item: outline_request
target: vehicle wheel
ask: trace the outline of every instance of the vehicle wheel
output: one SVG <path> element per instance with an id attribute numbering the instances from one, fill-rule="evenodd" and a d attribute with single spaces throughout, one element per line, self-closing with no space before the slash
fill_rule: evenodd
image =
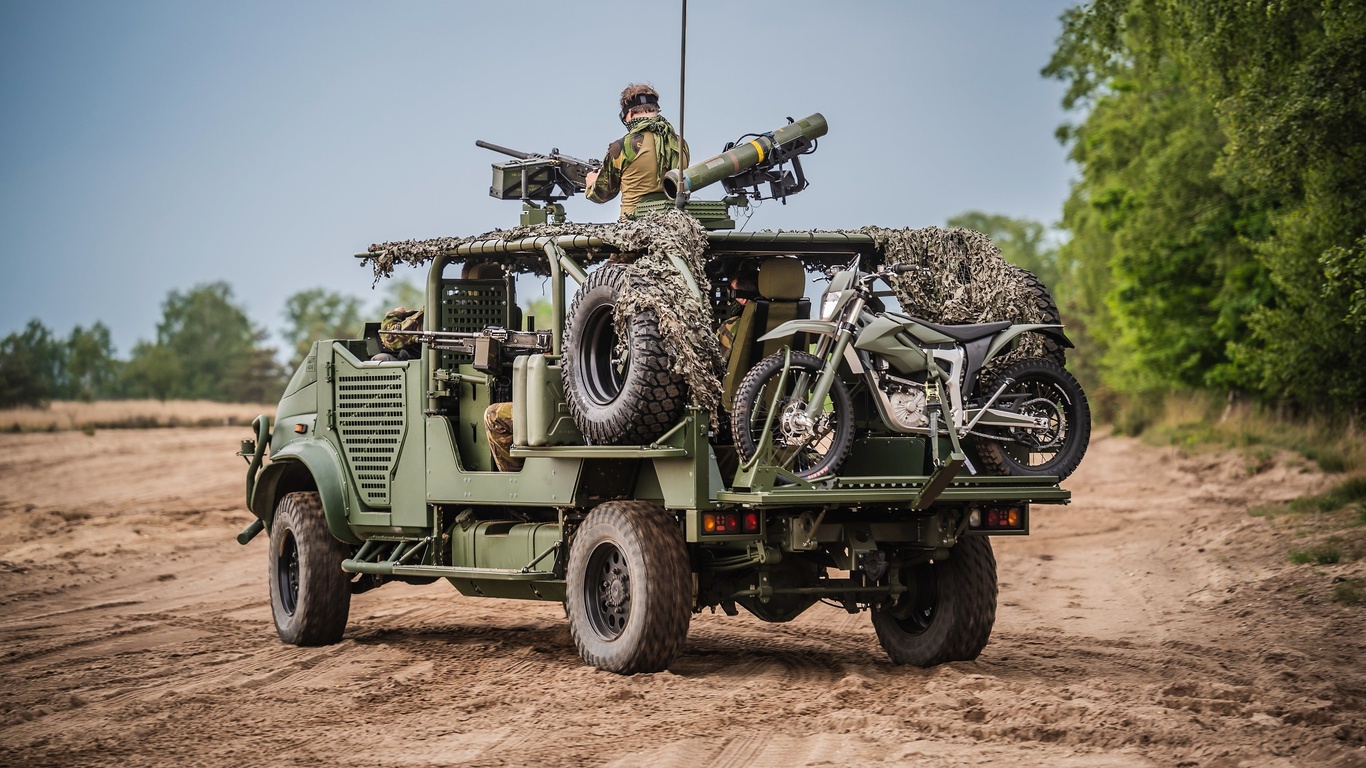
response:
<path id="1" fill-rule="evenodd" d="M 976 659 L 987 643 L 994 623 L 997 593 L 996 566 L 990 542 L 987 537 L 966 537 L 959 540 L 947 559 L 903 568 L 900 572 L 900 581 L 909 588 L 895 603 L 883 603 L 872 606 L 872 622 L 880 643 L 894 663 L 927 667 L 951 661 Z"/>
<path id="2" fill-rule="evenodd" d="M 687 402 L 687 391 L 681 376 L 673 372 L 662 342 L 657 315 L 651 310 L 644 310 L 631 318 L 629 339 L 621 356 L 617 352 L 618 340 L 612 313 L 628 277 L 624 268 L 609 263 L 591 274 L 580 288 L 566 318 L 565 343 L 561 367 L 566 400 L 572 419 L 590 445 L 641 445 L 651 443 L 680 420 Z"/>
<path id="3" fill-rule="evenodd" d="M 567 566 L 567 608 L 571 634 L 584 661 L 597 668 L 622 674 L 663 671 L 684 646 L 692 610 L 692 580 L 685 540 L 677 523 L 660 506 L 646 502 L 612 501 L 595 507 L 574 534 Z"/>
<path id="4" fill-rule="evenodd" d="M 1033 358 L 1016 363 L 1001 373 L 998 381 L 1010 378 L 1015 380 L 992 407 L 1047 419 L 1050 427 L 1044 431 L 1015 428 L 988 428 L 981 431 L 992 436 L 973 438 L 986 469 L 994 474 L 1025 476 L 1055 475 L 1064 480 L 1076 469 L 1088 448 L 1091 428 L 1089 404 L 1081 387 L 1065 369 L 1048 360 Z M 981 392 L 995 392 L 1000 384 L 992 383 L 982 388 Z"/>
<path id="5" fill-rule="evenodd" d="M 295 492 L 284 496 L 277 505 L 270 532 L 269 579 L 272 610 L 276 629 L 283 642 L 303 646 L 327 645 L 341 641 L 349 613 L 350 594 L 349 575 L 341 569 L 341 562 L 351 555 L 349 546 L 334 538 L 327 528 L 320 499 L 316 492 Z"/>
<path id="6" fill-rule="evenodd" d="M 1041 323 L 1061 324 L 1061 314 L 1047 286 L 1033 273 L 1022 268 L 1016 268 L 1041 316 Z M 1066 350 L 1058 340 L 1050 336 L 1038 334 L 1042 341 L 1044 358 L 1061 366 L 1066 364 Z"/>
<path id="7" fill-rule="evenodd" d="M 770 412 L 774 411 L 772 421 L 773 463 L 807 480 L 834 474 L 850 451 L 853 437 L 853 412 L 847 388 L 838 378 L 834 381 L 823 410 L 814 420 L 804 414 L 810 391 L 815 384 L 822 367 L 821 359 L 806 353 L 792 351 L 790 367 L 781 393 L 774 395 L 783 371 L 785 355 L 778 353 L 761 360 L 743 379 L 735 394 L 732 421 L 737 448 L 744 462 L 754 456 Z"/>

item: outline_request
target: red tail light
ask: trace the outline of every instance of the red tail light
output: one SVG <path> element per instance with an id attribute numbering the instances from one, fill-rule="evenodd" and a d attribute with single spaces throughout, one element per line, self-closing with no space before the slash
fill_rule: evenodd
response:
<path id="1" fill-rule="evenodd" d="M 970 513 L 969 525 L 974 529 L 1003 530 L 1024 530 L 1027 525 L 1027 507 L 1021 506 L 1009 506 L 989 507 L 982 509 L 973 509 Z"/>
<path id="2" fill-rule="evenodd" d="M 729 512 L 707 512 L 702 514 L 702 531 L 706 534 L 735 534 L 744 533 L 749 534 L 758 533 L 760 529 L 760 520 L 757 512 L 750 511 L 745 513 Z"/>

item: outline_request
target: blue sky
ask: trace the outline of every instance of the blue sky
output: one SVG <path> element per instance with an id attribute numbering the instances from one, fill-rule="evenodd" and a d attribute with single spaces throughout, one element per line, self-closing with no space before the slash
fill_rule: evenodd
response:
<path id="1" fill-rule="evenodd" d="M 120 357 L 139 339 L 152 339 L 168 291 L 225 279 L 257 325 L 277 326 L 286 296 L 317 285 L 377 302 L 369 274 L 351 256 L 374 242 L 476 233 L 517 224 L 519 205 L 487 197 L 492 153 L 473 147 L 477 138 L 521 149 L 597 157 L 619 133 L 616 97 L 627 81 L 651 81 L 662 93 L 664 115 L 678 122 L 679 3 L 675 2 L 264 2 L 103 2 L 0 0 L 0 229 L 5 280 L 0 281 L 0 336 L 37 317 L 59 334 L 101 320 L 111 328 Z M 1054 223 L 1073 174 L 1053 132 L 1067 117 L 1059 105 L 1062 86 L 1039 76 L 1057 37 L 1066 0 L 961 0 L 957 2 L 729 2 L 694 0 L 689 4 L 686 134 L 697 160 L 719 152 L 727 141 L 821 111 L 831 131 L 804 165 L 813 187 L 784 206 L 769 202 L 753 214 L 750 230 L 939 225 L 954 214 L 976 209 Z M 578 197 L 566 203 L 573 221 L 611 221 L 616 205 L 597 206 Z"/>

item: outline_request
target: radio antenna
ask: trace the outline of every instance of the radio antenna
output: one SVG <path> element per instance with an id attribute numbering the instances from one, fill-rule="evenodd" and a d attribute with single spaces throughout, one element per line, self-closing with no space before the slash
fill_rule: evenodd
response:
<path id="1" fill-rule="evenodd" d="M 686 50 L 687 12 L 687 0 L 682 0 L 680 59 L 679 114 L 679 124 L 678 128 L 679 142 L 678 169 L 681 176 L 685 168 L 684 148 L 686 147 L 685 136 Z M 677 196 L 677 207 L 681 209 L 685 203 L 687 194 Z"/>

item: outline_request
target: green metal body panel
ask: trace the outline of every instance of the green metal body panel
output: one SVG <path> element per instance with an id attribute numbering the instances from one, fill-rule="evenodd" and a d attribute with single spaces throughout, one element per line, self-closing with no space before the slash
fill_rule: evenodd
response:
<path id="1" fill-rule="evenodd" d="M 1069 347 L 1071 345 L 1061 333 L 1062 325 L 1056 324 L 1020 324 L 1014 326 L 998 336 L 994 338 L 988 349 L 983 361 L 984 364 L 992 359 L 999 353 L 1003 351 L 1017 338 L 1024 333 L 1046 330 L 1055 331 Z"/>
<path id="2" fill-rule="evenodd" d="M 806 319 L 799 319 L 783 323 L 759 338 L 758 341 L 768 341 L 780 339 L 800 333 L 808 333 L 820 335 L 834 336 L 837 332 L 837 328 L 834 323 L 820 320 Z"/>
<path id="3" fill-rule="evenodd" d="M 913 324 L 901 323 L 885 315 L 875 317 L 863 328 L 854 342 L 854 348 L 886 358 L 895 369 L 904 374 L 908 374 L 926 370 L 928 366 L 928 358 L 922 349 L 914 344 L 909 344 L 897 337 L 906 332 L 914 333 L 919 329 L 928 330 Z"/>
<path id="4" fill-rule="evenodd" d="M 320 496 L 329 530 L 336 538 L 349 543 L 360 543 L 360 539 L 351 528 L 351 483 L 343 467 L 341 458 L 329 441 L 312 438 L 292 441 L 279 451 L 272 453 L 272 462 L 264 469 L 256 487 L 256 505 L 252 509 L 269 524 L 273 515 L 274 503 L 279 500 L 275 492 L 277 485 L 292 468 L 291 463 L 297 462 L 305 468 Z M 268 504 L 269 512 L 262 512 Z"/>
<path id="5" fill-rule="evenodd" d="M 905 319 L 900 324 L 902 329 L 921 342 L 927 344 L 955 344 L 955 340 L 912 319 Z"/>
<path id="6" fill-rule="evenodd" d="M 855 507 L 868 504 L 910 506 L 930 478 L 897 475 L 884 477 L 841 477 L 832 488 L 820 487 L 781 486 L 761 491 L 723 491 L 717 495 L 718 501 L 730 504 L 779 508 L 830 505 L 832 497 L 838 496 L 840 506 Z M 1062 503 L 1071 495 L 1059 487 L 1056 477 L 977 476 L 956 479 L 940 494 L 939 501 L 947 504 L 960 502 L 1008 500 L 1035 503 Z"/>
<path id="7" fill-rule="evenodd" d="M 427 503 L 468 505 L 475 504 L 556 507 L 575 506 L 578 482 L 584 463 L 583 459 L 542 456 L 528 458 L 521 472 L 478 471 L 466 468 L 456 450 L 455 438 L 450 420 L 440 416 L 426 416 L 425 421 L 427 439 L 425 489 Z"/>
<path id="8" fill-rule="evenodd" d="M 921 439 L 902 437 L 868 436 L 855 440 L 853 447 L 842 468 L 845 474 L 852 477 L 867 476 L 896 476 L 921 475 L 925 473 L 927 453 L 925 441 Z"/>
<path id="9" fill-rule="evenodd" d="M 509 520 L 476 522 L 468 526 L 456 525 L 451 530 L 451 564 L 458 567 L 518 570 L 526 568 L 538 557 L 557 544 L 561 537 L 561 526 L 557 523 L 521 523 Z"/>
<path id="10" fill-rule="evenodd" d="M 483 597 L 507 599 L 524 599 L 557 602 L 564 602 L 566 598 L 566 586 L 564 581 L 536 580 L 520 578 L 486 578 L 452 577 L 447 580 L 463 595 L 469 597 Z"/>

